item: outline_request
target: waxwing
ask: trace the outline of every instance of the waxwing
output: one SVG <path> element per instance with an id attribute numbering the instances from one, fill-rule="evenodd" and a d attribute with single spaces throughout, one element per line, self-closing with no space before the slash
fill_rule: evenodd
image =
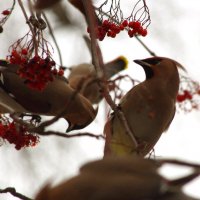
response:
<path id="1" fill-rule="evenodd" d="M 140 157 L 134 156 L 114 157 L 110 156 L 100 160 L 94 161 L 86 164 L 82 167 L 81 167 L 79 175 L 76 176 L 52 188 L 47 184 L 38 194 L 35 200 L 148 200 L 175 200 L 175 196 L 177 198 L 176 200 L 186 200 L 195 200 L 188 197 L 182 193 L 181 189 L 175 188 L 169 184 L 167 180 L 159 175 L 157 171 L 159 165 L 155 161 L 148 159 L 143 159 Z"/>
<path id="2" fill-rule="evenodd" d="M 10 64 L 5 61 L 1 60 L 0 63 L 1 68 L 0 83 L 0 113 L 10 113 L 14 112 L 19 113 L 29 113 L 42 115 L 55 116 L 66 110 L 63 114 L 62 117 L 68 121 L 69 125 L 67 131 L 83 128 L 93 121 L 96 115 L 96 112 L 89 101 L 83 96 L 70 87 L 66 78 L 58 76 L 54 76 L 54 80 L 51 82 L 49 82 L 44 90 L 40 91 L 27 87 L 24 82 L 24 79 L 20 78 L 16 73 L 18 66 L 16 65 Z"/>
<path id="3" fill-rule="evenodd" d="M 154 163 L 149 160 L 145 160 L 140 158 L 128 157 L 118 158 L 110 157 L 102 160 L 94 161 L 85 165 L 81 167 L 79 175 L 51 189 L 48 185 L 41 190 L 35 200 L 89 200 L 87 199 L 94 200 L 136 200 L 145 199 L 149 197 L 155 197 L 160 194 L 162 189 L 161 186 L 162 178 L 157 174 L 156 170 L 157 168 Z"/>
<path id="4" fill-rule="evenodd" d="M 82 90 L 79 92 L 88 99 L 93 104 L 98 104 L 102 97 L 100 90 L 100 88 L 97 81 L 96 72 L 94 67 L 92 64 L 84 63 L 85 64 L 80 64 L 76 66 L 72 66 L 72 68 L 71 72 L 68 77 L 68 79 L 69 83 L 72 88 L 76 89 L 82 85 Z M 127 68 L 128 63 L 127 59 L 123 56 L 120 56 L 112 61 L 105 64 L 105 75 L 107 80 L 108 80 L 113 76 L 119 72 Z"/>
<path id="5" fill-rule="evenodd" d="M 163 132 L 167 130 L 175 114 L 175 104 L 179 86 L 179 76 L 177 68 L 178 66 L 184 68 L 179 63 L 171 59 L 162 57 L 154 57 L 141 60 L 135 60 L 136 63 L 143 67 L 146 75 L 146 80 L 132 88 L 120 101 L 119 108 L 123 112 L 132 133 L 137 141 L 138 145 L 137 148 L 131 137 L 131 134 L 127 134 L 127 132 L 123 125 L 115 113 L 112 113 L 105 126 L 104 131 L 106 136 L 105 151 L 105 155 L 110 154 L 118 155 L 131 154 L 138 154 L 144 156 L 151 151 Z"/>

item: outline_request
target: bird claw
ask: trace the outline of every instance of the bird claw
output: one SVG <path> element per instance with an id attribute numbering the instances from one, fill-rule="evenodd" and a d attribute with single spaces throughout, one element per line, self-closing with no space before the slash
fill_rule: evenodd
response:
<path id="1" fill-rule="evenodd" d="M 31 114 L 21 113 L 19 117 L 22 119 L 25 117 L 31 117 L 30 123 L 31 122 L 40 123 L 41 121 L 41 116 L 33 114 Z"/>
<path id="2" fill-rule="evenodd" d="M 143 155 L 143 152 L 145 152 L 145 150 L 148 145 L 149 144 L 145 141 L 140 141 L 142 140 L 138 141 L 137 139 L 138 145 L 136 149 L 136 150 L 138 154 L 139 155 Z"/>

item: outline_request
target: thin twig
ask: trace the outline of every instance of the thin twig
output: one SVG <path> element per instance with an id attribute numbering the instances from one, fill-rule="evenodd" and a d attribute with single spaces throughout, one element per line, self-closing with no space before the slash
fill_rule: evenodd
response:
<path id="1" fill-rule="evenodd" d="M 195 171 L 190 174 L 180 178 L 173 180 L 168 180 L 167 183 L 171 186 L 176 186 L 180 187 L 179 186 L 181 187 L 191 181 L 198 177 L 200 174 L 200 172 L 199 171 Z"/>
<path id="2" fill-rule="evenodd" d="M 94 137 L 94 138 L 98 139 L 102 138 L 100 139 L 105 139 L 105 137 L 101 134 L 96 135 L 88 132 L 81 133 L 77 133 L 71 134 L 70 135 L 65 133 L 59 132 L 50 131 L 46 131 L 44 132 L 37 132 L 38 135 L 47 136 L 51 135 L 58 136 L 66 138 L 79 137 L 86 136 L 90 137 Z"/>
<path id="3" fill-rule="evenodd" d="M 99 78 L 99 83 L 101 88 L 103 92 L 103 95 L 107 102 L 114 111 L 120 120 L 124 127 L 127 133 L 131 138 L 133 142 L 137 149 L 138 144 L 134 136 L 122 111 L 120 111 L 113 101 L 109 93 L 108 85 L 107 84 L 107 80 L 105 79 L 105 75 L 103 66 L 103 61 L 100 49 L 96 39 L 96 33 L 95 29 L 96 25 L 94 8 L 90 0 L 84 1 L 86 0 L 82 0 L 84 7 L 88 24 L 90 30 L 91 44 L 92 54 L 93 64 L 97 73 L 97 78 Z"/>
<path id="4" fill-rule="evenodd" d="M 10 9 L 10 11 L 9 15 L 5 16 L 0 22 L 0 27 L 4 27 L 3 26 L 9 18 L 11 15 L 14 9 L 16 2 L 16 0 L 13 0 L 13 3 Z"/>
<path id="5" fill-rule="evenodd" d="M 26 13 L 25 9 L 21 0 L 18 0 L 18 3 L 21 8 L 21 9 L 26 20 L 26 22 L 28 25 L 31 31 L 33 37 L 33 41 L 35 53 L 35 55 L 38 55 L 38 47 L 36 37 L 35 32 L 29 21 L 29 19 Z"/>
<path id="6" fill-rule="evenodd" d="M 9 193 L 16 197 L 21 199 L 22 200 L 33 200 L 31 198 L 27 197 L 26 196 L 22 194 L 17 192 L 15 188 L 11 187 L 8 187 L 4 189 L 0 189 L 0 193 Z"/>
<path id="7" fill-rule="evenodd" d="M 161 165 L 164 164 L 171 164 L 184 166 L 188 167 L 192 167 L 195 168 L 200 169 L 200 164 L 198 164 L 187 162 L 174 159 L 159 159 L 157 160 Z"/>
<path id="8" fill-rule="evenodd" d="M 61 68 L 62 67 L 63 67 L 62 55 L 58 44 L 53 32 L 53 30 L 44 12 L 41 12 L 41 13 L 43 16 L 45 20 L 49 30 L 49 32 L 52 38 L 57 50 L 59 58 Z"/>

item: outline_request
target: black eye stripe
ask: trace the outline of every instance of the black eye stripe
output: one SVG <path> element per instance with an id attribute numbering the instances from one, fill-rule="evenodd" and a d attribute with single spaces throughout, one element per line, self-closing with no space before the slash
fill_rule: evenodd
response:
<path id="1" fill-rule="evenodd" d="M 161 58 L 156 58 L 158 59 L 152 58 L 148 59 L 146 59 L 142 61 L 149 63 L 147 64 L 155 65 L 159 64 L 162 60 Z"/>

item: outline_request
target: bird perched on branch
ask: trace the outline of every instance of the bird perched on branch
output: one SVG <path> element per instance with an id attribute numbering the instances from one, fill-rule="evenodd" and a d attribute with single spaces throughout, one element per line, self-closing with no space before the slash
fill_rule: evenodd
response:
<path id="1" fill-rule="evenodd" d="M 48 83 L 45 89 L 41 91 L 31 89 L 24 84 L 24 79 L 19 77 L 17 73 L 18 65 L 10 64 L 5 61 L 0 60 L 1 71 L 0 82 L 0 113 L 29 113 L 42 115 L 55 116 L 59 115 L 62 113 L 61 117 L 65 118 L 69 124 L 67 131 L 83 128 L 92 122 L 96 116 L 97 111 L 95 111 L 92 105 L 86 98 L 70 87 L 66 78 L 55 75 L 53 81 Z"/>
<path id="2" fill-rule="evenodd" d="M 179 75 L 177 67 L 184 68 L 179 63 L 171 59 L 162 57 L 154 57 L 141 60 L 135 60 L 134 62 L 140 65 L 144 69 L 146 76 L 146 80 L 132 88 L 121 100 L 119 104 L 119 108 L 123 113 L 130 129 L 132 133 L 128 133 L 116 112 L 112 114 L 105 125 L 104 132 L 106 136 L 105 155 L 114 154 L 114 155 L 137 154 L 144 156 L 151 151 L 163 132 L 167 130 L 173 119 L 175 114 L 175 103 L 179 88 Z M 138 144 L 136 145 L 131 136 L 135 138 Z"/>
<path id="3" fill-rule="evenodd" d="M 72 88 L 76 89 L 82 85 L 82 90 L 79 92 L 88 99 L 89 99 L 92 104 L 98 104 L 102 98 L 101 92 L 100 91 L 100 87 L 98 84 L 98 82 L 95 69 L 93 65 L 88 63 L 84 63 L 76 66 L 72 66 L 71 71 L 71 72 L 68 77 L 68 79 L 69 83 Z M 127 68 L 128 63 L 127 59 L 123 56 L 119 56 L 119 57 L 109 62 L 104 65 L 105 78 L 108 80 L 113 76 L 123 70 Z"/>

